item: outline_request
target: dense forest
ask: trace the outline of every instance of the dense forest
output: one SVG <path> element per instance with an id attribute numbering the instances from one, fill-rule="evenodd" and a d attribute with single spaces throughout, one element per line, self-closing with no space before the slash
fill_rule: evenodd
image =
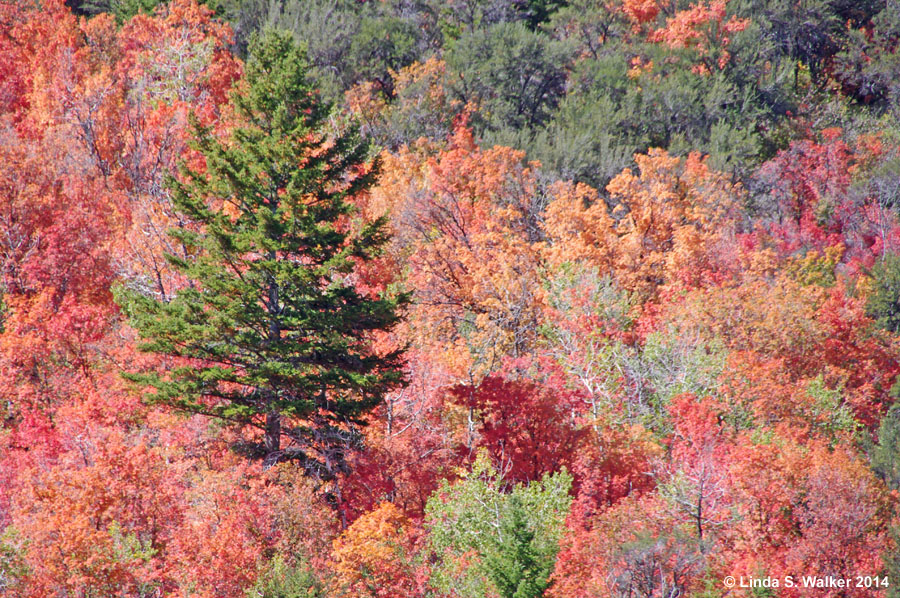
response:
<path id="1" fill-rule="evenodd" d="M 0 0 L 0 595 L 12 598 L 773 598 L 900 597 L 900 9 L 898 0 L 212 0 Z M 849 578 L 851 587 L 803 588 L 801 576 Z"/>

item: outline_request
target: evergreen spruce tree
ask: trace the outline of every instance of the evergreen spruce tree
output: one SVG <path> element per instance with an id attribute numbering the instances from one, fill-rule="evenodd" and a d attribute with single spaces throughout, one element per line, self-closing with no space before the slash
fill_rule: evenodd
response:
<path id="1" fill-rule="evenodd" d="M 535 545 L 535 533 L 530 527 L 526 517 L 525 508 L 518 496 L 514 495 L 509 498 L 508 513 L 501 523 L 502 537 L 494 552 L 487 554 L 486 563 L 489 576 L 503 598 L 540 598 L 548 586 L 549 577 L 552 571 L 555 559 L 542 555 Z"/>
<path id="2" fill-rule="evenodd" d="M 306 76 L 306 57 L 287 34 L 271 31 L 255 41 L 245 71 L 245 89 L 231 98 L 240 124 L 226 143 L 215 138 L 209 129 L 195 124 L 195 147 L 206 159 L 206 173 L 183 168 L 181 181 L 169 181 L 176 209 L 198 225 L 192 230 L 177 229 L 170 232 L 187 248 L 187 258 L 167 257 L 190 283 L 168 302 L 120 288 L 116 297 L 143 340 L 140 350 L 188 360 L 168 372 L 149 371 L 126 374 L 128 379 L 153 389 L 146 399 L 182 410 L 259 428 L 264 441 L 249 446 L 270 464 L 288 458 L 302 459 L 310 473 L 330 480 L 343 466 L 345 453 L 365 415 L 392 389 L 404 383 L 400 351 L 380 356 L 371 349 L 372 332 L 389 330 L 398 320 L 406 295 L 373 297 L 358 292 L 351 282 L 359 262 L 377 255 L 386 240 L 383 220 L 372 222 L 353 235 L 346 231 L 354 206 L 347 200 L 373 183 L 374 169 L 363 175 L 367 149 L 355 131 L 331 136 L 326 131 L 330 108 L 319 101 Z"/>
<path id="3" fill-rule="evenodd" d="M 873 288 L 866 305 L 867 314 L 874 319 L 877 326 L 894 333 L 900 332 L 900 255 L 886 252 L 879 261 L 875 264 L 870 273 L 873 283 Z"/>
<path id="4" fill-rule="evenodd" d="M 878 477 L 884 482 L 888 489 L 895 491 L 900 490 L 900 405 L 895 404 L 887 412 L 881 420 L 877 434 L 878 441 L 876 445 L 868 438 L 865 447 L 869 455 L 871 468 Z M 895 523 L 887 530 L 892 541 L 892 547 L 882 554 L 885 571 L 890 580 L 900 579 L 900 530 L 900 525 Z M 900 598 L 900 587 L 895 583 L 887 589 L 887 598 Z M 897 513 L 895 505 L 895 522 Z"/>

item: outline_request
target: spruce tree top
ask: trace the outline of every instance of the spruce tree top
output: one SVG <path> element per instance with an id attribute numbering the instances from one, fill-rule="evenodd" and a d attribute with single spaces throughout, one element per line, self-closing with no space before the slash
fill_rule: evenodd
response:
<path id="1" fill-rule="evenodd" d="M 265 440 L 257 448 L 271 460 L 299 456 L 322 474 L 333 475 L 352 436 L 353 426 L 392 389 L 403 383 L 400 352 L 379 356 L 370 349 L 371 333 L 390 329 L 397 321 L 405 296 L 373 298 L 359 293 L 350 282 L 360 260 L 372 259 L 386 242 L 383 220 L 372 222 L 352 236 L 345 225 L 354 208 L 348 199 L 372 184 L 375 169 L 364 169 L 367 149 L 354 130 L 330 137 L 325 130 L 331 107 L 320 103 L 306 76 L 306 57 L 287 33 L 270 31 L 253 43 L 245 72 L 245 87 L 231 97 L 240 124 L 225 143 L 215 138 L 210 129 L 195 124 L 195 147 L 206 159 L 206 173 L 183 168 L 181 180 L 169 181 L 175 208 L 198 225 L 191 230 L 177 229 L 169 232 L 186 247 L 189 258 L 166 257 L 191 283 L 168 302 L 120 289 L 119 300 L 143 340 L 141 350 L 191 360 L 162 375 L 154 370 L 125 376 L 155 390 L 147 398 L 188 412 L 201 413 L 261 429 Z"/>

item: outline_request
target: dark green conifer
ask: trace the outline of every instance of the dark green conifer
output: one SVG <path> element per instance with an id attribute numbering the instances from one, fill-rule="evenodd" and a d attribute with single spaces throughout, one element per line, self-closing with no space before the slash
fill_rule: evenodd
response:
<path id="1" fill-rule="evenodd" d="M 503 535 L 494 552 L 487 555 L 486 562 L 488 573 L 503 598 L 540 598 L 548 586 L 554 562 L 553 558 L 547 558 L 535 545 L 535 533 L 528 523 L 524 506 L 518 496 L 514 495 L 509 498 L 508 515 L 502 520 L 501 529 Z"/>
<path id="2" fill-rule="evenodd" d="M 206 173 L 183 168 L 181 181 L 169 181 L 176 209 L 198 225 L 193 230 L 177 229 L 171 232 L 188 250 L 188 258 L 167 257 L 190 283 L 169 301 L 161 301 L 121 288 L 117 298 L 143 340 L 140 350 L 190 360 L 166 373 L 151 371 L 126 374 L 128 379 L 155 389 L 147 398 L 183 411 L 202 414 L 261 429 L 264 442 L 250 446 L 270 463 L 287 458 L 302 458 L 310 472 L 328 479 L 343 466 L 343 457 L 363 416 L 380 402 L 388 391 L 403 383 L 400 351 L 381 356 L 371 350 L 371 333 L 390 329 L 398 320 L 405 295 L 373 298 L 358 291 L 352 283 L 360 262 L 374 257 L 386 243 L 385 221 L 374 221 L 352 235 L 347 227 L 354 207 L 348 199 L 373 184 L 373 169 L 364 174 L 367 148 L 354 131 L 332 134 L 327 131 L 330 107 L 320 102 L 306 76 L 306 53 L 285 33 L 270 31 L 254 43 L 245 71 L 245 87 L 231 99 L 240 123 L 227 142 L 218 140 L 209 129 L 195 124 L 195 148 L 206 158 Z"/>
<path id="3" fill-rule="evenodd" d="M 877 326 L 884 329 L 895 333 L 900 332 L 900 255 L 885 253 L 881 259 L 875 264 L 870 273 L 873 280 L 873 288 L 866 305 L 867 314 L 874 319 Z"/>

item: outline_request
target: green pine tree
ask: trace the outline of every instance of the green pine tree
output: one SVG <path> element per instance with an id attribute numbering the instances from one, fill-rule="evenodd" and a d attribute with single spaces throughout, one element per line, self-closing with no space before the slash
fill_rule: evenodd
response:
<path id="1" fill-rule="evenodd" d="M 550 576 L 555 566 L 566 515 L 570 512 L 572 478 L 564 469 L 527 484 L 509 488 L 491 463 L 487 453 L 480 451 L 470 473 L 452 485 L 447 482 L 429 498 L 425 510 L 424 526 L 430 545 L 430 553 L 426 558 L 430 566 L 430 583 L 440 595 L 453 595 L 462 598 L 482 598 L 487 595 L 505 598 L 536 598 L 543 596 L 550 583 Z M 459 568 L 460 559 L 470 562 L 472 566 Z"/>
<path id="2" fill-rule="evenodd" d="M 389 330 L 398 320 L 406 295 L 372 297 L 359 293 L 351 282 L 360 262 L 374 257 L 387 241 L 383 219 L 365 225 L 354 235 L 346 230 L 354 206 L 347 200 L 373 183 L 374 169 L 363 175 L 367 149 L 355 131 L 334 135 L 326 133 L 330 107 L 320 102 L 308 79 L 305 52 L 285 33 L 270 31 L 253 42 L 251 56 L 245 67 L 245 89 L 231 98 L 240 123 L 226 143 L 214 137 L 211 130 L 195 124 L 195 148 L 206 158 L 206 173 L 183 168 L 181 180 L 168 182 L 176 209 L 198 225 L 192 230 L 178 228 L 170 233 L 186 247 L 188 258 L 167 257 L 190 283 L 169 301 L 161 301 L 121 287 L 116 297 L 143 340 L 140 350 L 188 360 L 167 372 L 149 371 L 125 374 L 128 379 L 153 389 L 147 400 L 261 429 L 264 442 L 248 446 L 270 463 L 289 458 L 302 459 L 310 473 L 329 480 L 343 467 L 345 454 L 363 417 L 392 389 L 404 383 L 401 352 L 378 356 L 371 348 L 372 332 Z"/>
<path id="3" fill-rule="evenodd" d="M 495 552 L 487 554 L 486 563 L 488 574 L 503 598 L 540 598 L 548 586 L 548 580 L 554 564 L 554 559 L 542 554 L 535 545 L 535 533 L 530 527 L 526 517 L 525 508 L 518 496 L 512 495 L 509 500 L 508 513 L 502 524 L 502 537 Z"/>
<path id="4" fill-rule="evenodd" d="M 875 264 L 870 273 L 873 280 L 873 288 L 866 305 L 867 314 L 874 319 L 877 326 L 884 329 L 895 333 L 900 332 L 900 255 L 885 253 L 882 258 Z"/>
<path id="5" fill-rule="evenodd" d="M 890 490 L 900 490 L 900 405 L 895 404 L 887 412 L 881 420 L 877 434 L 878 442 L 874 445 L 870 439 L 866 439 L 866 449 L 869 455 L 871 468 Z M 887 591 L 887 598 L 900 598 L 900 587 L 892 581 L 900 578 L 900 549 L 890 548 L 881 555 L 884 566 L 884 572 L 892 582 Z M 888 531 L 894 547 L 900 546 L 900 525 L 892 524 Z"/>

